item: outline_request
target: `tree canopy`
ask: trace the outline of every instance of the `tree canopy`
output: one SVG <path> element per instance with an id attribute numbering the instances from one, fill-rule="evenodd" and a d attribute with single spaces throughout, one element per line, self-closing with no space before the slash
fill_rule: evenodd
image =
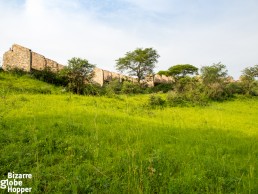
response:
<path id="1" fill-rule="evenodd" d="M 216 64 L 214 63 L 213 65 L 209 66 L 203 66 L 201 69 L 201 76 L 204 84 L 207 85 L 217 83 L 219 83 L 225 80 L 228 74 L 227 75 L 227 70 L 225 65 L 220 62 Z"/>
<path id="2" fill-rule="evenodd" d="M 162 70 L 157 73 L 158 75 L 162 75 L 169 76 L 169 72 L 164 70 Z"/>
<path id="3" fill-rule="evenodd" d="M 137 49 L 131 52 L 127 52 L 124 57 L 117 59 L 116 69 L 121 72 L 126 72 L 131 76 L 135 76 L 137 77 L 137 81 L 139 82 L 147 76 L 153 73 L 153 69 L 155 68 L 155 65 L 158 61 L 159 56 L 157 52 L 157 51 L 152 48 L 147 48 L 143 49 L 141 48 L 137 48 Z"/>
<path id="4" fill-rule="evenodd" d="M 64 74 L 68 77 L 69 81 L 70 88 L 77 91 L 75 92 L 78 94 L 82 93 L 83 85 L 84 87 L 85 83 L 89 83 L 93 77 L 94 76 L 93 71 L 95 65 L 89 63 L 88 60 L 75 57 L 69 60 L 68 59 L 68 64 L 67 68 L 64 69 Z"/>
<path id="5" fill-rule="evenodd" d="M 258 78 L 258 65 L 253 66 L 255 67 L 248 67 L 243 70 L 243 76 L 244 76 L 250 79 L 250 80 L 254 80 L 257 76 Z"/>
<path id="6" fill-rule="evenodd" d="M 188 64 L 177 64 L 179 65 L 171 66 L 168 70 L 168 75 L 172 76 L 176 78 L 181 78 L 187 76 L 185 75 L 190 75 L 197 74 L 198 72 L 198 68 L 192 65 Z"/>

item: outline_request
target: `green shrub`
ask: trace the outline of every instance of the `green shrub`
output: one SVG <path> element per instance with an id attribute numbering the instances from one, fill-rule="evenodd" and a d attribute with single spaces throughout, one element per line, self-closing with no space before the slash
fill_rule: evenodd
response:
<path id="1" fill-rule="evenodd" d="M 86 85 L 85 86 L 83 92 L 84 95 L 102 95 L 103 93 L 103 89 L 100 85 L 94 84 L 88 84 Z"/>
<path id="2" fill-rule="evenodd" d="M 8 72 L 9 73 L 10 73 L 17 76 L 22 76 L 28 74 L 28 72 L 26 72 L 23 70 L 16 67 L 14 68 L 7 68 Z"/>
<path id="3" fill-rule="evenodd" d="M 188 106 L 189 102 L 186 97 L 186 96 L 181 93 L 180 93 L 173 91 L 171 92 L 169 92 L 167 96 L 167 101 L 168 105 L 172 107 L 181 106 Z"/>
<path id="4" fill-rule="evenodd" d="M 163 97 L 153 94 L 151 95 L 150 95 L 148 104 L 152 107 L 157 107 L 159 106 L 164 107 L 166 102 L 164 99 L 161 98 Z"/>
<path id="5" fill-rule="evenodd" d="M 228 99 L 233 96 L 231 92 L 230 91 L 226 86 L 228 85 L 219 83 L 214 83 L 212 84 L 211 84 L 207 87 L 205 87 L 205 91 L 207 96 L 210 100 L 217 101 L 223 101 Z"/>
<path id="6" fill-rule="evenodd" d="M 169 92 L 167 96 L 167 101 L 168 105 L 172 107 L 181 106 L 181 107 L 186 106 L 206 106 L 208 103 L 208 99 L 204 92 L 200 92 L 202 91 L 195 89 L 197 90 L 193 90 L 181 93 L 173 91 Z"/>
<path id="7" fill-rule="evenodd" d="M 33 77 L 39 80 L 49 83 L 59 86 L 67 86 L 68 84 L 68 79 L 67 77 L 62 75 L 59 73 L 52 72 L 49 67 L 46 68 L 40 71 L 38 70 L 32 70 L 31 74 L 32 74 Z"/>
<path id="8" fill-rule="evenodd" d="M 151 91 L 155 93 L 158 92 L 162 92 L 166 93 L 170 91 L 171 90 L 173 90 L 174 86 L 174 84 L 170 83 L 163 83 L 155 85 L 152 89 L 151 87 Z"/>
<path id="9" fill-rule="evenodd" d="M 252 84 L 251 88 L 250 95 L 254 96 L 258 96 L 258 81 L 254 81 Z"/>
<path id="10" fill-rule="evenodd" d="M 226 85 L 226 89 L 228 93 L 228 94 L 232 95 L 237 94 L 245 94 L 245 91 L 243 83 L 239 82 L 231 82 L 233 83 L 229 83 Z"/>
<path id="11" fill-rule="evenodd" d="M 122 85 L 121 93 L 126 94 L 132 94 L 143 93 L 143 90 L 145 89 L 141 88 L 141 86 L 137 83 L 133 83 L 128 81 L 124 81 Z"/>
<path id="12" fill-rule="evenodd" d="M 106 94 L 109 95 L 120 94 L 122 89 L 122 84 L 119 79 L 115 79 L 109 82 L 105 83 L 103 87 Z"/>

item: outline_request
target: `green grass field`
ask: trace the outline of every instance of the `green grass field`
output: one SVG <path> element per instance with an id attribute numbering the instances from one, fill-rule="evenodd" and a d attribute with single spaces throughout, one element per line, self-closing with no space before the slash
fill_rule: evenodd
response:
<path id="1" fill-rule="evenodd" d="M 17 77 L 6 74 L 0 73 L 0 180 L 5 179 L 8 172 L 23 173 L 31 173 L 34 178 L 24 180 L 24 185 L 32 188 L 32 193 L 161 193 L 258 193 L 258 98 L 237 98 L 231 101 L 220 103 L 214 103 L 205 107 L 150 108 L 146 105 L 148 101 L 149 95 L 117 96 L 110 98 L 103 96 L 99 97 L 71 95 L 66 93 L 61 94 L 62 88 L 52 86 L 25 76 Z M 4 190 L 0 189 L 0 193 L 8 193 Z"/>

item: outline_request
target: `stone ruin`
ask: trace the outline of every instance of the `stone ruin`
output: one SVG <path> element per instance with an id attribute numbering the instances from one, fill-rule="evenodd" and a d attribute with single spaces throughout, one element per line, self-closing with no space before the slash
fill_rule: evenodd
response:
<path id="1" fill-rule="evenodd" d="M 34 70 L 38 70 L 40 71 L 48 67 L 54 72 L 57 72 L 63 68 L 64 68 L 64 66 L 58 63 L 39 54 L 34 52 L 29 49 L 19 45 L 15 44 L 14 44 L 10 50 L 3 54 L 3 70 L 7 70 L 16 68 L 29 72 L 34 69 Z"/>
<path id="2" fill-rule="evenodd" d="M 44 57 L 44 56 L 32 51 L 32 50 L 16 44 L 14 44 L 10 50 L 4 53 L 3 58 L 3 67 L 2 65 L 3 70 L 7 71 L 11 69 L 17 68 L 23 70 L 27 72 L 31 72 L 32 70 L 36 70 L 40 71 L 46 69 L 44 68 L 49 68 L 52 72 L 57 72 L 64 68 L 65 66 L 58 63 L 50 59 Z M 119 79 L 120 81 L 125 80 L 132 81 L 130 82 L 136 83 L 137 79 L 132 77 L 117 73 L 104 70 L 96 67 L 94 70 L 94 74 L 93 81 L 98 84 L 102 86 L 105 82 L 109 82 L 114 79 Z M 155 84 L 164 83 L 170 83 L 174 81 L 172 77 L 168 77 L 163 75 L 161 76 L 156 74 L 148 77 L 141 82 L 145 82 L 149 87 L 153 87 Z"/>

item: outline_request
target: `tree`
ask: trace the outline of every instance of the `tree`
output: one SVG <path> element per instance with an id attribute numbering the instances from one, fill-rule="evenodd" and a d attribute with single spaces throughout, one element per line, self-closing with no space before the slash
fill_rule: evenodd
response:
<path id="1" fill-rule="evenodd" d="M 246 94 L 255 94 L 255 96 L 257 92 L 255 91 L 258 91 L 258 86 L 257 88 L 258 82 L 254 79 L 258 77 L 258 65 L 253 66 L 255 67 L 250 67 L 246 68 L 242 71 L 243 73 L 243 74 L 240 78 L 242 84 Z"/>
<path id="2" fill-rule="evenodd" d="M 157 73 L 157 74 L 161 76 L 162 75 L 169 76 L 169 72 L 167 71 L 162 70 Z"/>
<path id="3" fill-rule="evenodd" d="M 157 59 L 159 58 L 157 51 L 151 48 L 147 48 L 143 49 L 141 48 L 137 48 L 137 49 L 131 52 L 127 52 L 125 56 L 126 57 L 120 58 L 117 60 L 116 69 L 121 72 L 127 71 L 130 76 L 136 76 L 137 78 L 138 83 L 148 75 L 152 74 L 155 67 L 155 63 L 158 63 Z"/>
<path id="4" fill-rule="evenodd" d="M 202 81 L 204 85 L 206 92 L 206 94 L 210 99 L 215 100 L 223 100 L 231 96 L 231 95 L 227 89 L 227 75 L 228 77 L 226 66 L 223 64 L 219 63 L 211 65 L 212 66 L 205 66 L 201 68 L 201 75 Z"/>
<path id="5" fill-rule="evenodd" d="M 177 79 L 179 79 L 185 77 L 187 75 L 199 74 L 198 73 L 198 68 L 192 65 L 188 64 L 181 64 L 173 66 L 172 66 L 168 69 L 167 74 L 176 78 Z"/>
<path id="6" fill-rule="evenodd" d="M 243 72 L 243 76 L 244 76 L 248 78 L 251 80 L 255 80 L 256 77 L 258 77 L 258 65 L 253 66 L 255 67 L 249 67 L 244 69 Z"/>
<path id="7" fill-rule="evenodd" d="M 226 78 L 228 74 L 227 75 L 227 70 L 225 65 L 220 62 L 219 63 L 211 65 L 212 66 L 205 66 L 201 68 L 201 76 L 204 84 L 207 85 L 213 84 L 216 83 L 222 83 Z"/>
<path id="8" fill-rule="evenodd" d="M 64 74 L 68 77 L 69 83 L 69 88 L 73 90 L 78 94 L 81 94 L 83 91 L 83 87 L 84 87 L 86 83 L 90 83 L 94 75 L 93 70 L 95 66 L 95 65 L 89 63 L 88 60 L 75 57 L 69 60 L 68 61 L 68 66 L 63 70 L 63 74 Z"/>

